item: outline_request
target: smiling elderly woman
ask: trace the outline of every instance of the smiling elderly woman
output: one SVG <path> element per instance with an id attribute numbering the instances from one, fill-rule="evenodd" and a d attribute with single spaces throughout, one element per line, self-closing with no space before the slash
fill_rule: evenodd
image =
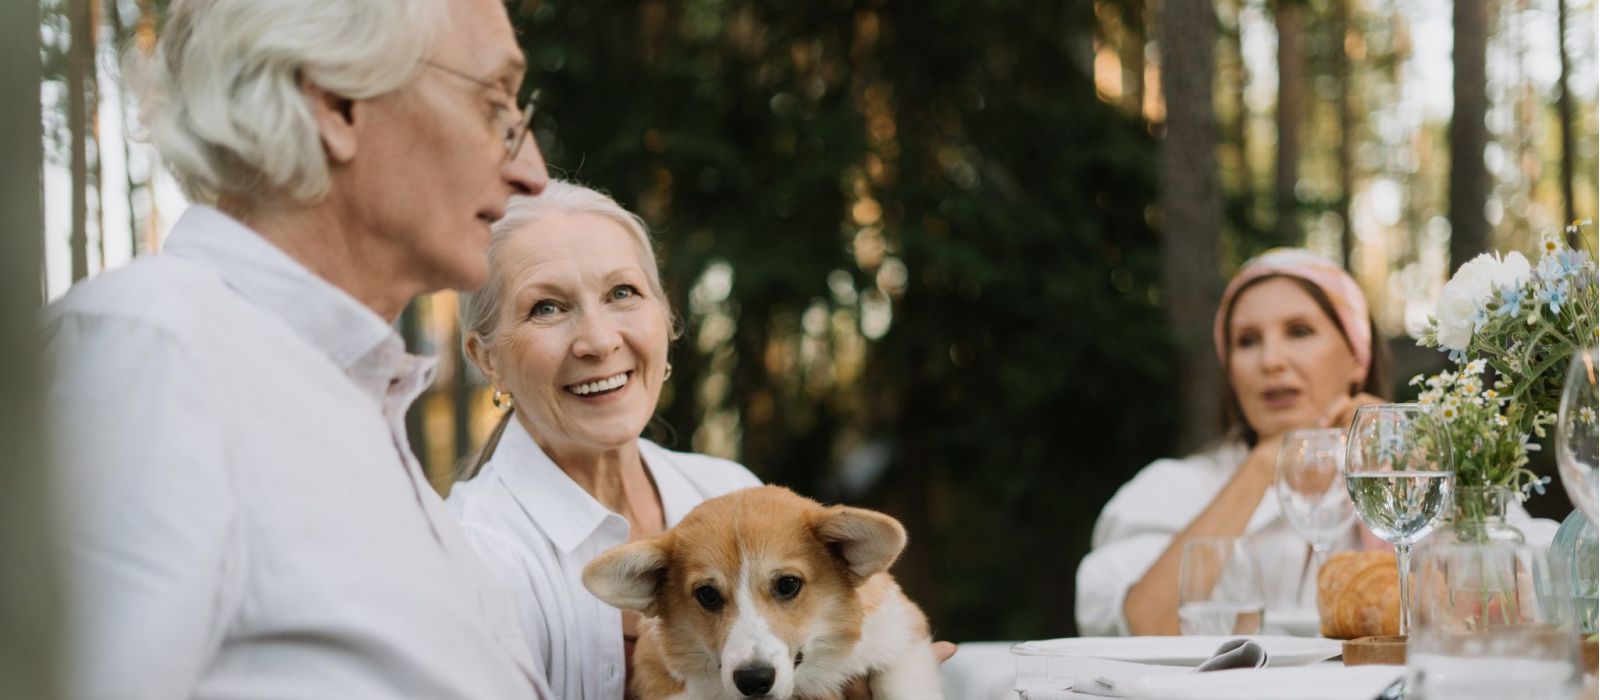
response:
<path id="1" fill-rule="evenodd" d="M 496 576 L 517 596 L 522 629 L 557 698 L 622 699 L 638 614 L 622 613 L 591 595 L 580 582 L 584 565 L 610 547 L 662 532 L 707 498 L 761 483 L 746 468 L 727 460 L 669 451 L 639 436 L 652 416 L 671 367 L 666 358 L 674 320 L 661 286 L 654 254 L 642 221 L 602 193 L 554 180 L 540 197 L 511 197 L 506 216 L 492 227 L 489 285 L 466 301 L 463 319 L 467 355 L 495 387 L 495 404 L 509 409 L 475 463 L 465 470 L 447 502 Z"/>

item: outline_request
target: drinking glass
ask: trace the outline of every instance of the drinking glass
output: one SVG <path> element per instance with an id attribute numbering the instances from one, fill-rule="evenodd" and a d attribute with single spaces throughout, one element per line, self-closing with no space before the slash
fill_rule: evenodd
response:
<path id="1" fill-rule="evenodd" d="M 1311 429 L 1292 431 L 1283 437 L 1277 461 L 1275 488 L 1281 510 L 1288 524 L 1311 545 L 1313 556 L 1310 571 L 1320 570 L 1331 544 L 1349 529 L 1355 518 L 1354 508 L 1343 480 L 1346 433 L 1343 429 Z M 1303 579 L 1295 590 L 1300 591 L 1304 585 Z"/>
<path id="2" fill-rule="evenodd" d="M 1600 517 L 1597 513 L 1597 498 L 1600 494 L 1600 483 L 1597 479 L 1597 444 L 1600 440 L 1596 427 L 1596 415 L 1600 398 L 1597 389 L 1596 349 L 1592 347 L 1575 353 L 1566 379 L 1559 407 L 1556 428 L 1556 459 L 1564 487 L 1572 501 L 1593 523 L 1600 524 Z"/>
<path id="3" fill-rule="evenodd" d="M 1254 634 L 1260 631 L 1265 605 L 1259 575 L 1252 559 L 1239 537 L 1190 537 L 1185 543 L 1180 563 L 1179 580 L 1179 610 L 1180 632 L 1185 635 L 1211 635 Z"/>
<path id="4" fill-rule="evenodd" d="M 1349 431 L 1346 452 L 1346 486 L 1358 516 L 1372 532 L 1395 547 L 1399 576 L 1401 604 L 1400 635 L 1407 635 L 1410 622 L 1410 546 L 1433 530 L 1452 503 L 1453 477 L 1452 449 L 1442 419 L 1434 407 L 1420 404 L 1380 404 L 1358 408 Z"/>
<path id="5" fill-rule="evenodd" d="M 1415 627 L 1408 640 L 1407 700 L 1570 700 L 1581 677 L 1578 664 L 1578 636 L 1566 575 L 1541 547 L 1507 542 L 1458 544 L 1429 541 L 1418 552 L 1415 573 Z"/>

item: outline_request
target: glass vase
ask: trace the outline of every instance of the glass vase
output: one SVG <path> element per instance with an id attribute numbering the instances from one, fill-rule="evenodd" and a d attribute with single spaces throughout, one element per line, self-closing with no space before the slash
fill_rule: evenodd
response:
<path id="1" fill-rule="evenodd" d="M 1504 486 L 1464 485 L 1457 483 L 1454 506 L 1446 518 L 1446 524 L 1437 531 L 1434 537 L 1440 542 L 1455 544 L 1521 544 L 1525 542 L 1525 536 L 1520 530 L 1506 521 L 1506 513 L 1515 496 L 1512 490 Z"/>

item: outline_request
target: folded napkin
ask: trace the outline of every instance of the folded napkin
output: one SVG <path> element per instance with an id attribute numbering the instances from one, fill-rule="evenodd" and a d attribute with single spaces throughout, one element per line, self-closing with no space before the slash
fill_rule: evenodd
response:
<path id="1" fill-rule="evenodd" d="M 1150 677 L 1189 672 L 1187 667 L 1157 665 L 1089 658 L 1054 657 L 1050 659 L 1047 673 L 1019 669 L 1016 688 L 1018 697 L 1028 700 L 1062 700 L 1090 696 L 1113 697 L 1132 697 L 1138 692 L 1141 679 Z"/>

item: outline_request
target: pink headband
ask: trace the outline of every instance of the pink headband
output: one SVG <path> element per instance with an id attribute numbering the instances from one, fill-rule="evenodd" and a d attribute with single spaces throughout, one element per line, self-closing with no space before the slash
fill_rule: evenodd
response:
<path id="1" fill-rule="evenodd" d="M 1336 264 L 1308 250 L 1301 248 L 1277 248 L 1265 252 L 1247 261 L 1225 289 L 1214 322 L 1214 340 L 1219 361 L 1226 363 L 1227 340 L 1224 336 L 1225 317 L 1239 290 L 1249 282 L 1270 275 L 1290 276 L 1310 282 L 1323 291 L 1331 302 L 1338 321 L 1364 373 L 1371 365 L 1371 332 L 1369 310 L 1363 293 L 1354 279 Z"/>

